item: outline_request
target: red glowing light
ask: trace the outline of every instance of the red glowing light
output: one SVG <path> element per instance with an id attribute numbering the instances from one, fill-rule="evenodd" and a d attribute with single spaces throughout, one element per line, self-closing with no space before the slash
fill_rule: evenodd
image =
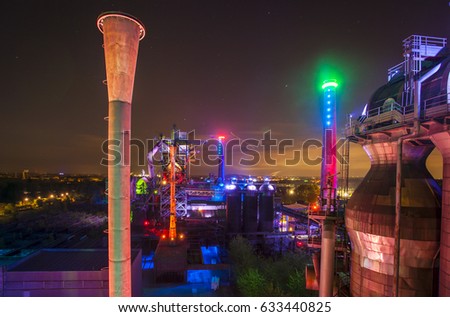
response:
<path id="1" fill-rule="evenodd" d="M 219 138 L 217 139 L 221 140 L 221 141 L 225 139 L 225 136 L 221 135 L 217 137 Z"/>
<path id="2" fill-rule="evenodd" d="M 303 247 L 304 245 L 305 244 L 301 241 L 297 241 L 296 244 L 297 247 Z"/>
<path id="3" fill-rule="evenodd" d="M 146 220 L 144 222 L 144 226 L 149 226 L 150 225 L 150 221 Z"/>
<path id="4" fill-rule="evenodd" d="M 163 239 L 167 238 L 166 237 L 166 235 L 164 234 L 160 237 Z"/>

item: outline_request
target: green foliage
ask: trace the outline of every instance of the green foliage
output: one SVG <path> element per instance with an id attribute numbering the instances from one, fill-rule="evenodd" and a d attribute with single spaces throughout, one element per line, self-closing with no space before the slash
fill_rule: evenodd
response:
<path id="1" fill-rule="evenodd" d="M 10 203 L 8 204 L 4 207 L 4 213 L 7 214 L 14 214 L 16 212 L 16 208 L 15 208 L 14 204 Z"/>
<path id="2" fill-rule="evenodd" d="M 296 188 L 296 192 L 298 192 L 298 200 L 302 201 L 306 203 L 313 203 L 317 201 L 317 197 L 318 197 L 320 193 L 320 189 L 318 185 L 316 184 L 308 183 L 310 184 L 301 184 Z"/>
<path id="3" fill-rule="evenodd" d="M 307 263 L 309 263 L 309 258 L 305 255 L 293 253 L 287 253 L 281 258 L 274 261 L 266 259 L 263 263 L 265 276 L 274 284 L 274 288 L 280 289 L 281 296 L 312 296 L 313 294 L 309 293 L 305 288 L 306 283 L 305 274 L 305 268 Z"/>
<path id="4" fill-rule="evenodd" d="M 258 269 L 254 268 L 250 268 L 238 275 L 237 282 L 238 289 L 239 289 L 243 296 L 250 297 L 257 297 L 266 296 L 266 291 L 265 293 L 267 283 L 263 275 L 259 271 Z"/>
<path id="5" fill-rule="evenodd" d="M 234 268 L 235 272 L 238 274 L 247 270 L 247 269 L 257 267 L 258 258 L 255 254 L 252 246 L 249 241 L 241 236 L 237 236 L 230 242 L 229 251 L 229 256 Z"/>
<path id="6" fill-rule="evenodd" d="M 314 183 L 305 183 L 303 184 L 298 184 L 295 188 L 287 189 L 281 193 L 282 197 L 282 202 L 285 204 L 292 204 L 297 202 L 307 204 L 316 202 L 318 197 L 320 193 L 320 189 L 318 185 Z M 293 193 L 290 193 L 292 189 Z"/>
<path id="7" fill-rule="evenodd" d="M 283 291 L 279 286 L 276 285 L 275 286 L 273 282 L 267 282 L 265 287 L 264 294 L 263 296 L 268 297 L 284 297 L 289 295 Z"/>
<path id="8" fill-rule="evenodd" d="M 305 289 L 306 282 L 305 277 L 305 267 L 311 261 L 307 255 L 292 253 L 287 253 L 279 259 L 257 257 L 249 241 L 242 237 L 238 236 L 230 242 L 229 254 L 232 262 L 236 279 L 237 288 L 243 296 L 265 296 L 269 297 L 290 296 L 316 296 L 314 292 Z"/>
<path id="9" fill-rule="evenodd" d="M 296 270 L 289 275 L 287 286 L 288 292 L 293 296 L 302 296 L 300 297 L 308 296 L 308 290 L 305 289 L 306 281 L 305 274 L 304 270 L 300 271 L 296 269 Z"/>

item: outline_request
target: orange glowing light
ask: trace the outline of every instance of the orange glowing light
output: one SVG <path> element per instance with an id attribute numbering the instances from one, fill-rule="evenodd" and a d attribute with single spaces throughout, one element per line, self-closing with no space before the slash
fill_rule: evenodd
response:
<path id="1" fill-rule="evenodd" d="M 219 136 L 218 137 L 219 140 L 224 140 L 225 138 L 225 136 L 221 135 Z"/>
<path id="2" fill-rule="evenodd" d="M 164 233 L 161 238 L 164 239 L 166 238 L 166 235 Z"/>

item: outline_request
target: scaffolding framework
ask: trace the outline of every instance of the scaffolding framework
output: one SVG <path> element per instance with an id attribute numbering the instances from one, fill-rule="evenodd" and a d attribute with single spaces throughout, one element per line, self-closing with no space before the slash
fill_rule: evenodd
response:
<path id="1" fill-rule="evenodd" d="M 422 71 L 423 62 L 427 58 L 436 56 L 440 50 L 446 46 L 447 39 L 445 38 L 416 35 L 412 35 L 404 40 L 403 39 L 404 59 L 403 65 L 405 80 L 402 101 L 402 105 L 406 106 L 414 104 L 414 86 L 415 76 Z"/>
<path id="2" fill-rule="evenodd" d="M 187 215 L 187 194 L 184 186 L 177 185 L 175 195 L 176 207 L 176 211 L 177 217 L 183 217 Z M 170 185 L 169 184 L 161 186 L 160 191 L 160 209 L 161 217 L 165 218 L 170 215 Z"/>

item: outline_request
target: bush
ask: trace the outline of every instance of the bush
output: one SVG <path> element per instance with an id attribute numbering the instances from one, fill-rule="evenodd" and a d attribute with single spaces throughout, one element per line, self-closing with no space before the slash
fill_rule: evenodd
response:
<path id="1" fill-rule="evenodd" d="M 239 290 L 243 296 L 250 297 L 258 297 L 265 296 L 265 292 L 267 283 L 264 277 L 259 271 L 258 269 L 254 268 L 249 268 L 244 272 L 240 274 L 237 280 L 237 285 Z"/>
<path id="2" fill-rule="evenodd" d="M 4 208 L 4 212 L 5 216 L 7 214 L 14 214 L 16 212 L 16 208 L 15 208 L 14 204 L 11 203 L 7 204 Z"/>
<path id="3" fill-rule="evenodd" d="M 236 274 L 238 274 L 247 271 L 248 269 L 257 267 L 258 263 L 258 258 L 255 254 L 254 250 L 250 242 L 246 239 L 241 236 L 237 236 L 230 242 L 229 249 L 229 256 Z"/>
<path id="4" fill-rule="evenodd" d="M 245 238 L 238 236 L 230 242 L 229 254 L 233 267 L 236 278 L 237 288 L 243 296 L 265 296 L 269 297 L 286 296 L 316 296 L 316 292 L 306 290 L 305 267 L 310 261 L 307 255 L 289 253 L 285 254 L 282 258 L 275 260 L 271 258 L 261 258 L 256 255 L 250 242 Z"/>

